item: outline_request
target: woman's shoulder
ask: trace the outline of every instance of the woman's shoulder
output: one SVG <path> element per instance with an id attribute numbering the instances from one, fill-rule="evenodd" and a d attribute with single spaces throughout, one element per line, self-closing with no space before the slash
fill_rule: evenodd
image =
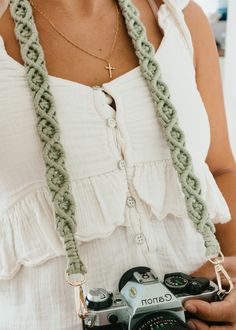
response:
<path id="1" fill-rule="evenodd" d="M 22 58 L 21 58 L 19 46 L 15 36 L 14 29 L 14 23 L 11 16 L 9 8 L 8 8 L 0 18 L 0 38 L 1 36 L 4 42 L 4 47 L 8 54 L 17 61 L 22 64 Z"/>
<path id="2" fill-rule="evenodd" d="M 204 36 L 206 29 L 210 31 L 210 25 L 208 19 L 203 10 L 195 1 L 190 0 L 170 0 L 173 1 L 177 1 L 181 3 L 182 1 L 182 5 L 187 2 L 187 5 L 183 7 L 183 11 L 185 19 L 185 20 L 190 30 L 191 34 L 200 36 Z"/>
<path id="3" fill-rule="evenodd" d="M 194 56 L 195 66 L 197 60 L 196 58 L 199 53 L 205 53 L 205 48 L 208 43 L 212 44 L 212 38 L 211 28 L 207 17 L 202 9 L 195 1 L 191 0 L 170 0 L 175 1 L 182 3 L 183 8 L 182 8 L 184 16 L 185 21 L 190 33 L 192 41 L 194 52 Z M 183 6 L 185 2 L 186 6 Z"/>

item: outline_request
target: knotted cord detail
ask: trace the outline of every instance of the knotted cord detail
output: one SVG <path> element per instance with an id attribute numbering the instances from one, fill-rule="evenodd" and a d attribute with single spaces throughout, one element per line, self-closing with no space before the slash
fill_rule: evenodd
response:
<path id="1" fill-rule="evenodd" d="M 60 130 L 56 115 L 56 110 L 54 98 L 51 92 L 43 51 L 40 44 L 38 34 L 32 14 L 32 9 L 28 0 L 10 0 L 10 6 L 11 14 L 15 22 L 15 33 L 20 45 L 22 57 L 25 65 L 27 80 L 32 93 L 37 119 L 37 129 L 43 148 L 43 157 L 46 168 L 46 178 L 55 211 L 56 228 L 64 243 L 68 263 L 66 271 L 68 275 L 79 273 L 83 274 L 87 272 L 80 258 L 75 237 L 76 228 L 75 211 L 75 204 L 71 189 L 70 179 L 65 164 L 65 152 L 60 140 Z M 188 215 L 193 222 L 198 232 L 203 236 L 208 257 L 217 256 L 220 250 L 219 244 L 214 234 L 216 229 L 210 220 L 206 204 L 201 196 L 200 182 L 194 173 L 191 155 L 186 148 L 184 133 L 179 125 L 176 109 L 171 102 L 168 86 L 161 79 L 160 67 L 154 58 L 155 50 L 147 39 L 146 30 L 139 18 L 139 13 L 133 4 L 131 0 L 118 0 L 119 5 L 126 22 L 128 32 L 133 42 L 136 54 L 139 60 L 141 71 L 150 91 L 171 155 L 174 167 L 177 172 L 184 196 Z"/>
<path id="2" fill-rule="evenodd" d="M 76 231 L 75 208 L 75 204 L 73 196 L 70 190 L 70 182 L 68 173 L 65 166 L 65 152 L 60 141 L 60 133 L 59 124 L 56 117 L 56 111 L 54 98 L 51 92 L 43 51 L 39 41 L 38 34 L 34 21 L 30 4 L 27 0 L 10 0 L 10 6 L 11 14 L 15 22 L 15 33 L 20 45 L 22 56 L 26 70 L 27 80 L 32 93 L 35 108 L 37 117 L 37 130 L 42 143 L 42 148 L 43 156 L 46 167 L 46 179 L 51 196 L 55 211 L 56 229 L 63 241 L 68 263 L 66 271 L 69 275 L 79 273 L 85 274 L 86 270 L 79 256 L 76 239 L 74 235 Z"/>
<path id="3" fill-rule="evenodd" d="M 139 19 L 139 13 L 130 0 L 118 0 L 121 9 L 126 22 L 128 33 L 132 40 L 139 62 L 142 73 L 146 81 L 152 97 L 155 106 L 156 112 L 162 126 L 169 149 L 172 157 L 173 165 L 177 173 L 184 196 L 188 215 L 193 222 L 196 229 L 204 238 L 207 257 L 218 255 L 220 251 L 220 246 L 214 234 L 215 228 L 209 217 L 207 206 L 201 196 L 201 191 L 200 182 L 194 173 L 193 164 L 190 153 L 186 150 L 185 136 L 183 131 L 180 127 L 176 110 L 170 99 L 170 93 L 167 85 L 162 81 L 160 67 L 155 59 L 155 50 L 152 44 L 148 41 L 145 27 Z"/>

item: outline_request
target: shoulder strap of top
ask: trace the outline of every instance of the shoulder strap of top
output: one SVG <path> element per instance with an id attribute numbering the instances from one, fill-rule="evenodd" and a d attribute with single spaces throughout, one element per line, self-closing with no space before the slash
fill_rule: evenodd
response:
<path id="1" fill-rule="evenodd" d="M 169 1 L 171 2 L 177 6 L 182 10 L 189 4 L 190 0 L 171 0 L 173 1 Z M 154 0 L 148 0 L 149 3 L 155 15 L 158 10 L 158 7 L 156 1 Z M 168 1 L 163 0 L 164 3 L 167 3 L 168 6 Z"/>
<path id="2" fill-rule="evenodd" d="M 174 3 L 175 1 L 181 10 L 183 10 L 186 6 L 187 8 L 188 3 L 189 5 L 190 0 L 175 0 Z"/>
<path id="3" fill-rule="evenodd" d="M 186 42 L 187 47 L 188 47 L 191 57 L 193 57 L 193 51 L 194 53 L 191 35 L 188 27 L 185 21 L 184 15 L 182 11 L 185 7 L 189 4 L 190 0 L 163 0 L 164 4 L 168 7 L 177 23 L 179 27 L 181 33 Z M 148 0 L 149 3 L 153 11 L 155 16 L 158 21 L 158 8 L 157 4 L 155 0 Z"/>
<path id="4" fill-rule="evenodd" d="M 190 31 L 186 23 L 185 18 L 183 13 L 183 9 L 189 4 L 190 0 L 164 0 L 164 2 L 172 13 L 179 27 L 181 33 L 186 42 L 186 44 L 189 50 L 191 57 L 193 58 L 194 49 L 193 48 L 192 39 Z"/>
<path id="5" fill-rule="evenodd" d="M 156 0 L 148 0 L 150 7 L 151 7 L 156 18 L 158 21 L 158 15 L 157 17 L 158 13 L 158 9 L 159 9 L 156 2 L 154 1 Z"/>
<path id="6" fill-rule="evenodd" d="M 164 1 L 172 13 L 177 22 L 183 37 L 184 37 L 185 40 L 188 48 L 192 58 L 193 56 L 193 51 L 194 53 L 193 47 L 191 34 L 189 29 L 186 23 L 184 15 L 182 10 L 187 6 L 190 0 L 164 0 Z"/>

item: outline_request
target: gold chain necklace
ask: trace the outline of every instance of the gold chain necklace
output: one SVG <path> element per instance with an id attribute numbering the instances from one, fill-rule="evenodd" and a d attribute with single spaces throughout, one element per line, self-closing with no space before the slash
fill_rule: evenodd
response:
<path id="1" fill-rule="evenodd" d="M 52 21 L 34 4 L 32 0 L 30 0 L 30 2 L 32 6 L 40 15 L 44 17 L 54 30 L 69 43 L 83 52 L 104 62 L 107 64 L 104 68 L 108 71 L 109 76 L 110 80 L 113 76 L 112 73 L 116 68 L 111 65 L 110 60 L 114 52 L 115 47 L 117 42 L 117 38 L 120 26 L 119 13 L 120 15 L 119 10 L 117 4 L 115 4 L 116 6 L 116 29 L 112 45 L 111 50 L 108 56 L 106 57 L 105 58 L 92 53 L 85 49 L 84 49 L 68 38 L 64 33 L 59 30 L 58 29 Z"/>

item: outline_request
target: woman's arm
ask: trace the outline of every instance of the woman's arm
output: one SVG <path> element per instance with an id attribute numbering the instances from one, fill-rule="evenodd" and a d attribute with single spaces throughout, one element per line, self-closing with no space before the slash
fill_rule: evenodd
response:
<path id="1" fill-rule="evenodd" d="M 224 266 L 230 275 L 236 286 L 236 202 L 236 163 L 230 146 L 225 113 L 220 71 L 217 51 L 213 35 L 207 19 L 198 5 L 191 1 L 189 5 L 184 12 L 186 20 L 191 32 L 194 48 L 194 59 L 196 70 L 196 82 L 206 108 L 210 124 L 211 134 L 211 141 L 209 150 L 206 161 L 218 185 L 228 204 L 231 214 L 231 221 L 225 224 L 216 224 L 217 234 L 223 252 L 226 256 Z M 191 329 L 206 330 L 236 330 L 236 288 L 225 298 L 224 302 L 210 303 L 199 301 L 188 302 L 185 307 L 203 321 L 198 321 L 194 320 L 191 324 Z M 205 276 L 212 280 L 216 279 L 213 266 L 208 262 L 192 275 L 199 276 Z M 222 325 L 208 325 L 206 321 L 218 322 L 222 322 Z"/>
<path id="2" fill-rule="evenodd" d="M 225 112 L 220 70 L 217 50 L 213 34 L 209 25 L 208 20 L 198 5 L 192 1 L 184 12 L 185 18 L 190 30 L 192 37 L 194 49 L 194 59 L 196 70 L 196 80 L 199 91 L 201 95 L 207 111 L 210 124 L 211 134 L 211 141 L 209 150 L 206 161 L 220 189 L 226 200 L 230 210 L 232 220 L 226 224 L 220 224 L 216 225 L 217 235 L 221 245 L 223 253 L 227 256 L 236 255 L 236 188 L 236 165 L 230 145 Z"/>

